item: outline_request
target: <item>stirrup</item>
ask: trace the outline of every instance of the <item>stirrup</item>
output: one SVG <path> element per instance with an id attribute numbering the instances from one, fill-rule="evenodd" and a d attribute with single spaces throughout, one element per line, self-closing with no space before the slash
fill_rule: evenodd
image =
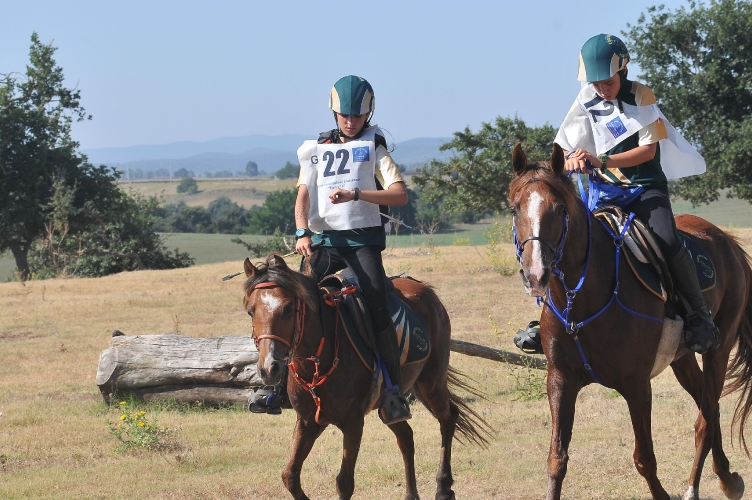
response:
<path id="1" fill-rule="evenodd" d="M 254 413 L 266 413 L 274 415 L 281 415 L 283 400 L 281 386 L 264 386 L 264 387 L 252 389 L 248 402 L 248 410 Z"/>
<path id="2" fill-rule="evenodd" d="M 517 334 L 514 338 L 514 345 L 527 354 L 542 354 L 544 353 L 540 335 L 539 321 L 531 321 L 525 330 L 518 330 Z"/>
<path id="3" fill-rule="evenodd" d="M 379 417 L 385 425 L 389 425 L 408 420 L 412 417 L 407 399 L 402 393 L 398 386 L 394 386 L 390 389 L 385 391 L 382 404 L 378 411 Z"/>
<path id="4" fill-rule="evenodd" d="M 716 348 L 720 345 L 717 339 L 717 335 L 719 330 L 712 321 L 706 318 L 700 312 L 688 317 L 687 328 L 690 337 L 686 339 L 685 344 L 687 348 L 696 353 L 703 354 L 711 348 Z"/>

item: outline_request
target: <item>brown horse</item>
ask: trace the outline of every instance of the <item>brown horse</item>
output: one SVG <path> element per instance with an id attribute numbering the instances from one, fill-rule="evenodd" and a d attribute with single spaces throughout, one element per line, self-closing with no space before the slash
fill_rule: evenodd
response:
<path id="1" fill-rule="evenodd" d="M 252 318 L 253 336 L 259 351 L 258 373 L 266 386 L 282 382 L 285 361 L 289 364 L 290 374 L 287 387 L 291 403 L 298 414 L 289 461 L 282 474 L 284 484 L 296 500 L 308 499 L 301 486 L 300 476 L 303 463 L 316 441 L 328 424 L 336 425 L 343 433 L 343 458 L 336 482 L 339 499 L 350 499 L 354 490 L 354 470 L 363 432 L 365 414 L 379 405 L 379 392 L 374 374 L 363 365 L 351 344 L 339 337 L 336 306 L 328 305 L 322 300 L 323 294 L 308 273 L 299 273 L 291 270 L 280 256 L 272 255 L 257 268 L 247 258 L 244 264 L 246 275 L 244 305 Z M 436 499 L 448 500 L 455 498 L 452 488 L 451 451 L 455 431 L 468 440 L 483 445 L 488 428 L 483 420 L 449 389 L 450 385 L 461 387 L 476 395 L 449 365 L 450 322 L 447 312 L 431 288 L 411 279 L 395 279 L 395 293 L 416 312 L 429 332 L 431 351 L 424 361 L 403 367 L 402 379 L 406 388 L 412 387 L 416 396 L 441 424 L 441 455 L 438 474 Z M 390 425 L 403 457 L 406 480 L 406 499 L 418 499 L 415 474 L 413 431 L 406 421 Z M 337 300 L 337 295 L 328 297 L 330 303 Z"/>
<path id="2" fill-rule="evenodd" d="M 679 383 L 692 397 L 700 410 L 695 425 L 695 457 L 684 500 L 697 500 L 701 472 L 707 453 L 713 451 L 713 469 L 720 479 L 720 488 L 728 498 L 739 499 L 745 489 L 739 474 L 730 472 L 728 460 L 723 451 L 718 405 L 727 375 L 732 380 L 726 391 L 742 390 L 734 418 L 745 451 L 743 428 L 752 407 L 752 320 L 751 273 L 747 255 L 733 238 L 703 219 L 687 215 L 676 217 L 677 228 L 695 238 L 716 265 L 716 286 L 705 293 L 707 304 L 715 314 L 714 320 L 719 329 L 719 347 L 704 354 L 702 371 L 694 355 L 686 349 L 681 341 L 664 356 L 659 355 L 665 304 L 660 298 L 645 291 L 622 258 L 616 273 L 617 246 L 613 236 L 601 225 L 578 197 L 573 184 L 564 173 L 564 156 L 560 147 L 555 144 L 550 164 L 528 164 L 519 143 L 513 151 L 514 178 L 510 185 L 509 200 L 514 219 L 522 279 L 529 294 L 545 299 L 540 325 L 540 334 L 548 364 L 547 388 L 552 416 L 552 435 L 548 460 L 548 500 L 559 499 L 567 466 L 577 393 L 597 377 L 603 385 L 617 390 L 627 402 L 635 435 L 634 462 L 638 472 L 647 480 L 653 499 L 670 499 L 659 481 L 651 433 L 651 377 L 670 364 Z M 737 351 L 727 374 L 729 355 L 736 345 Z M 567 328 L 559 317 L 567 309 Z"/>

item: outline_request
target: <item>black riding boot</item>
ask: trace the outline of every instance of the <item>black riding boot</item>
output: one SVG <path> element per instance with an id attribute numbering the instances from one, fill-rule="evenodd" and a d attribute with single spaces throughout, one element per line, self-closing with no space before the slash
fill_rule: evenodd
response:
<path id="1" fill-rule="evenodd" d="M 687 327 L 690 331 L 690 336 L 686 341 L 686 346 L 691 350 L 700 354 L 705 353 L 708 349 L 718 347 L 717 334 L 720 330 L 714 325 L 712 316 L 707 306 L 699 285 L 694 264 L 689 252 L 682 246 L 677 254 L 668 261 L 668 266 L 673 280 L 678 290 L 688 301 L 693 311 L 688 311 Z"/>
<path id="2" fill-rule="evenodd" d="M 407 399 L 400 390 L 401 380 L 401 375 L 399 349 L 395 328 L 391 320 L 389 326 L 380 332 L 376 333 L 375 339 L 382 361 L 392 383 L 393 387 L 386 390 L 382 404 L 378 412 L 379 416 L 384 423 L 389 425 L 409 419 L 412 417 Z"/>

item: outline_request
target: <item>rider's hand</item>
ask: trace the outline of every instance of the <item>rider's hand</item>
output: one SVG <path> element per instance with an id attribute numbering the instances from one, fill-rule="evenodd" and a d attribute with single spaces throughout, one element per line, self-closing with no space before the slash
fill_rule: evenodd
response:
<path id="1" fill-rule="evenodd" d="M 565 171 L 573 171 L 579 173 L 591 173 L 592 171 L 590 167 L 593 166 L 599 168 L 601 164 L 600 160 L 594 155 L 583 149 L 579 148 L 569 154 L 569 155 L 565 162 Z"/>
<path id="2" fill-rule="evenodd" d="M 310 236 L 303 236 L 296 241 L 295 249 L 297 253 L 305 257 L 309 257 L 313 254 L 313 250 L 311 248 L 312 241 Z"/>
<path id="3" fill-rule="evenodd" d="M 354 192 L 349 190 L 345 190 L 340 188 L 335 188 L 329 193 L 329 198 L 333 204 L 337 204 L 352 201 L 354 198 Z"/>

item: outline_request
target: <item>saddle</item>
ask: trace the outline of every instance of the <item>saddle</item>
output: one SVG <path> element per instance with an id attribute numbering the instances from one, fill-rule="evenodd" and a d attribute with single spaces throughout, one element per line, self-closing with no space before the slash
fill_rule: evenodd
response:
<path id="1" fill-rule="evenodd" d="M 682 299 L 675 290 L 666 261 L 652 232 L 643 222 L 635 218 L 624 236 L 623 254 L 634 274 L 647 290 L 669 303 L 680 303 Z M 697 275 L 702 291 L 706 291 L 715 287 L 715 271 L 714 266 L 710 258 L 693 238 L 686 233 L 679 231 L 681 241 L 692 257 L 694 262 Z M 598 219 L 607 225 L 616 234 L 620 234 L 628 217 L 618 206 L 607 206 L 598 209 L 593 212 Z"/>
<path id="2" fill-rule="evenodd" d="M 387 278 L 388 300 L 388 311 L 395 326 L 400 353 L 400 366 L 423 361 L 430 353 L 430 344 L 427 331 L 421 320 L 403 300 L 393 293 L 394 289 L 392 278 Z M 359 289 L 354 293 L 345 295 L 343 301 L 344 307 L 339 308 L 339 318 L 341 329 L 356 352 L 364 366 L 373 372 L 377 371 L 377 352 L 371 318 L 366 304 Z M 320 288 L 328 292 L 339 290 L 353 285 L 347 278 L 339 274 L 325 276 L 319 283 Z"/>

